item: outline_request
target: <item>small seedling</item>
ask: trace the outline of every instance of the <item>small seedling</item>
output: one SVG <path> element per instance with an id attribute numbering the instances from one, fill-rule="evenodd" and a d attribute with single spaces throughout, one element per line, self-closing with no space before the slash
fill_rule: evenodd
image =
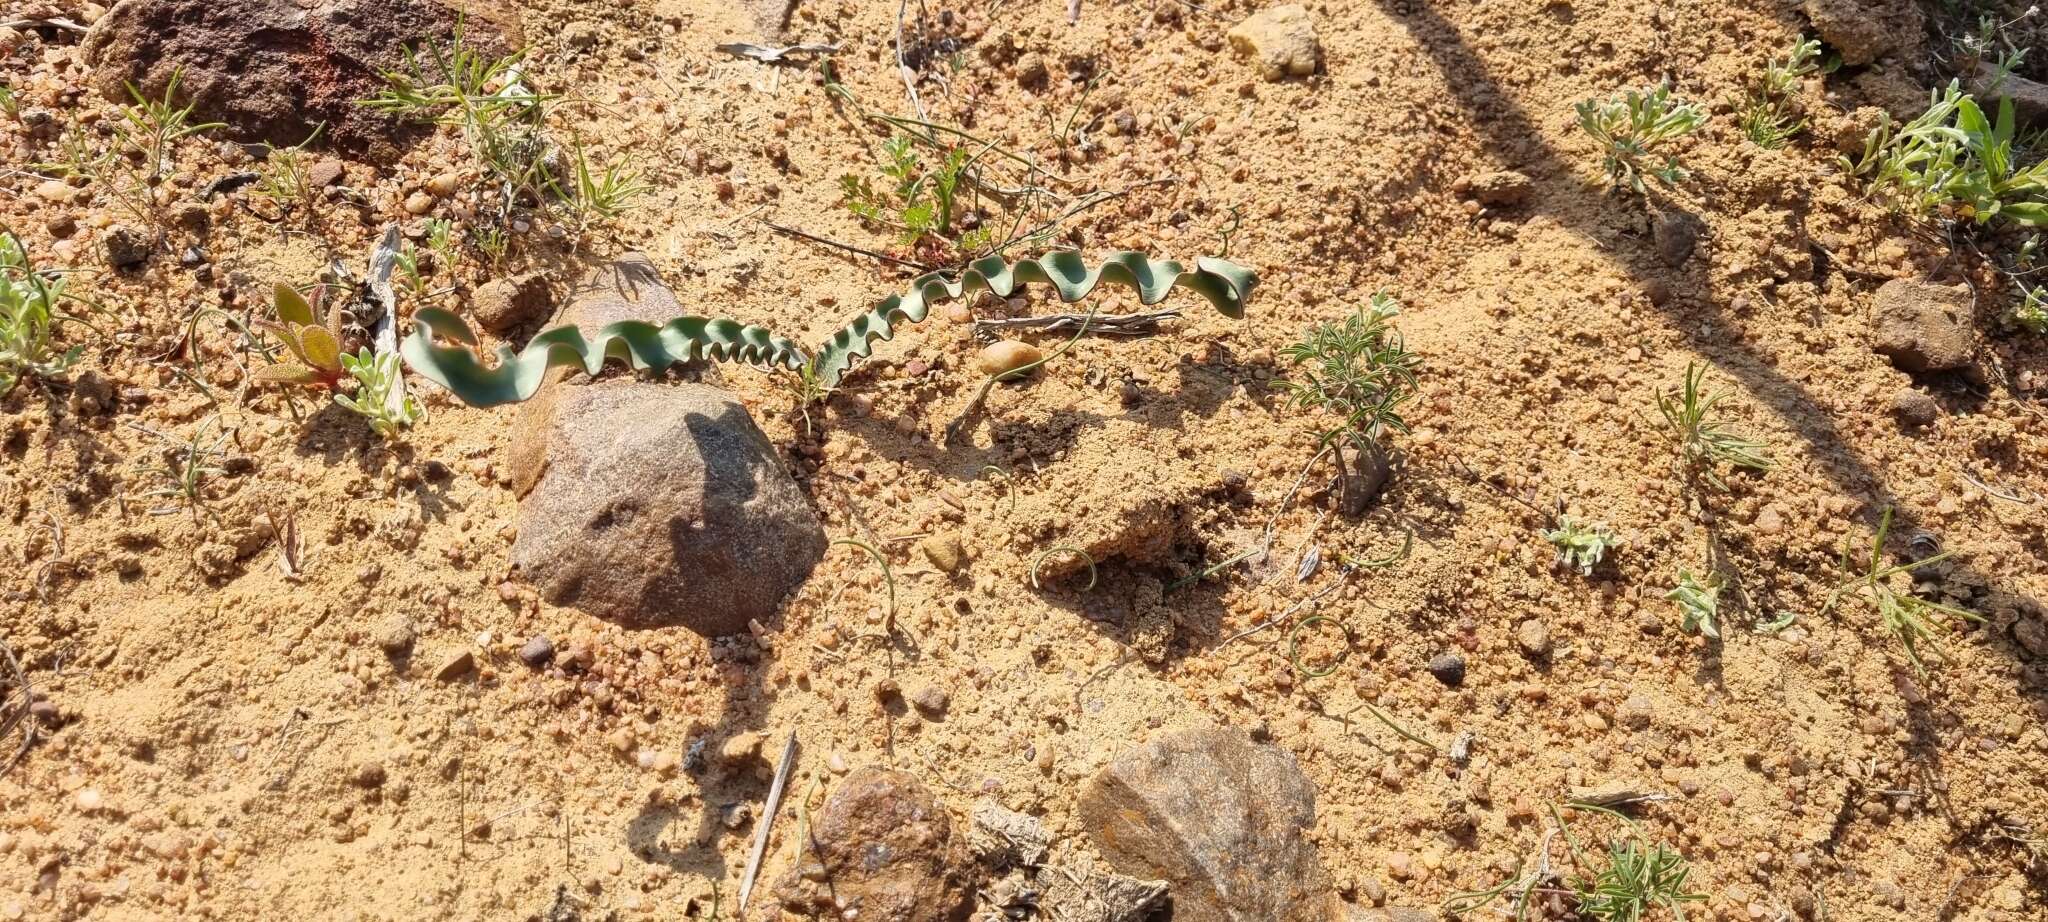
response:
<path id="1" fill-rule="evenodd" d="M 1767 149 L 1779 149 L 1806 127 L 1805 119 L 1798 114 L 1794 101 L 1798 79 L 1820 71 L 1819 57 L 1821 44 L 1817 39 L 1801 39 L 1795 43 L 1785 57 L 1772 59 L 1767 64 L 1760 84 L 1752 88 L 1739 119 L 1740 127 L 1753 142 Z"/>
<path id="2" fill-rule="evenodd" d="M 323 325 L 310 302 L 291 286 L 280 283 L 274 287 L 273 304 L 278 320 L 258 322 L 259 328 L 277 337 L 296 360 L 264 365 L 255 370 L 254 377 L 258 382 L 288 384 L 338 390 L 347 373 L 342 361 L 342 346 L 344 313 L 338 303 L 329 308 Z"/>
<path id="3" fill-rule="evenodd" d="M 1762 471 L 1772 468 L 1775 464 L 1763 454 L 1764 447 L 1761 443 L 1721 428 L 1723 424 L 1714 414 L 1714 408 L 1727 395 L 1703 393 L 1701 386 L 1706 369 L 1696 363 L 1689 363 L 1682 390 L 1677 394 L 1659 391 L 1657 395 L 1658 406 L 1680 448 L 1681 460 L 1692 470 L 1701 473 L 1709 483 L 1722 488 L 1727 486 L 1715 470 L 1719 464 Z"/>
<path id="4" fill-rule="evenodd" d="M 20 105 L 18 96 L 11 86 L 5 85 L 0 85 L 0 112 L 11 118 L 19 118 Z"/>
<path id="5" fill-rule="evenodd" d="M 125 84 L 133 103 L 118 108 L 119 119 L 109 122 L 115 143 L 97 154 L 76 125 L 65 135 L 61 160 L 37 164 L 38 171 L 53 175 L 83 178 L 105 190 L 109 196 L 135 219 L 151 228 L 158 244 L 162 236 L 164 202 L 159 195 L 162 180 L 177 170 L 174 155 L 178 141 L 221 127 L 223 123 L 194 123 L 189 118 L 194 105 L 177 106 L 176 101 L 182 70 L 173 69 L 160 99 L 150 99 L 134 83 Z"/>
<path id="6" fill-rule="evenodd" d="M 25 374 L 47 379 L 63 373 L 82 356 L 82 344 L 60 349 L 52 337 L 57 326 L 69 322 L 80 322 L 59 307 L 73 297 L 65 292 L 65 276 L 37 269 L 30 261 L 25 244 L 11 232 L 0 232 L 0 398 L 8 394 Z"/>
<path id="7" fill-rule="evenodd" d="M 161 485 L 143 492 L 143 497 L 175 499 L 179 505 L 158 507 L 148 510 L 151 515 L 175 514 L 182 506 L 195 517 L 205 509 L 204 485 L 207 478 L 226 472 L 217 462 L 223 458 L 228 433 L 222 431 L 209 442 L 206 437 L 216 421 L 210 417 L 196 429 L 190 438 L 181 443 L 153 430 L 136 427 L 167 443 L 161 464 L 142 467 L 139 472 L 159 481 Z"/>
<path id="8" fill-rule="evenodd" d="M 266 152 L 255 193 L 270 200 L 281 210 L 281 216 L 302 209 L 307 227 L 312 226 L 316 218 L 315 207 L 319 193 L 311 181 L 312 158 L 306 149 L 318 139 L 319 131 L 317 127 L 313 134 L 297 145 L 282 147 L 266 144 Z"/>
<path id="9" fill-rule="evenodd" d="M 1683 181 L 1689 176 L 1675 156 L 1665 155 L 1661 166 L 1652 165 L 1652 149 L 1696 131 L 1707 119 L 1707 113 L 1697 105 L 1673 100 L 1668 82 L 1646 91 L 1632 89 L 1617 97 L 1585 100 L 1576 105 L 1579 126 L 1603 146 L 1603 168 L 1613 188 L 1629 188 L 1641 195 L 1647 191 L 1642 175 L 1647 172 L 1668 187 Z"/>
<path id="10" fill-rule="evenodd" d="M 359 104 L 410 121 L 453 125 L 460 129 L 474 159 L 497 184 L 499 200 L 494 224 L 506 225 L 517 208 L 553 206 L 567 212 L 579 225 L 620 214 L 630 199 L 651 188 L 620 164 L 593 169 L 586 149 L 572 137 L 566 146 L 551 137 L 550 124 L 560 97 L 533 91 L 525 75 L 523 53 L 494 57 L 464 43 L 460 29 L 448 47 L 428 45 L 425 61 L 408 49 L 404 68 L 383 74 L 387 87 Z"/>
<path id="11" fill-rule="evenodd" d="M 1621 543 L 1609 527 L 1604 524 L 1579 522 L 1569 515 L 1560 514 L 1557 527 L 1544 533 L 1544 538 L 1557 548 L 1556 565 L 1575 568 L 1583 575 L 1590 575 L 1609 550 Z"/>
<path id="12" fill-rule="evenodd" d="M 2048 290 L 2040 286 L 2022 286 L 2021 291 L 2023 298 L 2021 302 L 2014 307 L 2012 315 L 2013 322 L 2020 327 L 2036 335 L 2048 335 Z"/>
<path id="13" fill-rule="evenodd" d="M 1723 586 L 1717 582 L 1703 584 L 1689 571 L 1681 569 L 1677 586 L 1666 594 L 1666 598 L 1676 602 L 1682 614 L 1681 629 L 1689 633 L 1697 633 L 1716 640 L 1720 639 L 1719 594 Z"/>
<path id="14" fill-rule="evenodd" d="M 1954 552 L 1945 550 L 1918 561 L 1886 567 L 1883 563 L 1883 550 L 1894 512 L 1888 508 L 1883 514 L 1867 558 L 1860 567 L 1852 559 L 1852 548 L 1845 538 L 1842 565 L 1845 570 L 1861 573 L 1833 590 L 1822 610 L 1824 616 L 1845 598 L 1857 598 L 1866 602 L 1879 613 L 1883 626 L 1897 638 L 1915 671 L 1924 676 L 1927 671 L 1920 652 L 1922 644 L 1936 645 L 1936 630 L 1941 627 L 1935 618 L 1957 618 L 1980 623 L 1985 619 L 1968 609 L 1922 599 L 1910 592 L 1900 592 L 1891 586 L 1892 577 L 1946 560 Z"/>
<path id="15" fill-rule="evenodd" d="M 1661 843 L 1649 845 L 1634 838 L 1624 838 L 1610 841 L 1606 865 L 1589 877 L 1574 877 L 1571 881 L 1580 915 L 1597 922 L 1638 922 L 1659 906 L 1668 909 L 1679 922 L 1685 919 L 1681 904 L 1706 900 L 1705 895 L 1688 891 L 1689 864 L 1681 854 Z"/>
<path id="16" fill-rule="evenodd" d="M 354 355 L 341 354 L 340 363 L 357 384 L 353 395 L 336 393 L 336 403 L 367 418 L 375 431 L 388 439 L 396 439 L 401 429 L 414 425 L 425 413 L 415 398 L 405 394 L 399 356 L 392 353 L 374 354 L 366 347 Z"/>
<path id="17" fill-rule="evenodd" d="M 1341 469 L 1349 470 L 1342 449 L 1348 445 L 1360 454 L 1360 464 L 1383 455 L 1382 439 L 1388 431 L 1407 433 L 1408 427 L 1400 408 L 1415 397 L 1421 358 L 1406 350 L 1402 335 L 1390 323 L 1401 310 L 1398 300 L 1381 291 L 1343 323 L 1327 323 L 1311 328 L 1303 338 L 1282 352 L 1299 371 L 1300 379 L 1280 382 L 1278 386 L 1289 394 L 1289 406 L 1331 412 L 1341 420 L 1318 439 L 1323 450 L 1334 450 Z"/>
<path id="18" fill-rule="evenodd" d="M 992 239 L 988 228 L 961 229 L 965 175 L 977 158 L 966 147 L 948 147 L 936 166 L 926 164 L 908 136 L 896 135 L 883 144 L 883 172 L 892 185 L 887 192 L 877 191 L 867 178 L 851 174 L 841 176 L 842 200 L 849 211 L 868 223 L 897 230 L 899 247 L 941 263 L 954 263 L 967 260 L 987 249 Z"/>

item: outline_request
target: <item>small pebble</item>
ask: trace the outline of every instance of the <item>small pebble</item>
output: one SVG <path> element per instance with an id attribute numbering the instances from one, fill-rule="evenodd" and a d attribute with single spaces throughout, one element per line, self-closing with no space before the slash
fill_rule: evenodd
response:
<path id="1" fill-rule="evenodd" d="M 1038 348 L 1027 343 L 1006 340 L 991 344 L 983 349 L 976 357 L 975 366 L 983 374 L 992 376 L 1011 372 L 1039 361 L 1043 358 L 1043 353 Z"/>
<path id="2" fill-rule="evenodd" d="M 457 191 L 460 185 L 460 177 L 456 174 L 451 172 L 438 175 L 428 181 L 426 188 L 431 195 L 444 198 L 453 194 Z"/>
<path id="3" fill-rule="evenodd" d="M 387 778 L 386 768 L 380 762 L 373 760 L 367 760 L 359 765 L 352 776 L 353 783 L 360 787 L 367 788 L 375 788 L 383 785 Z"/>
<path id="4" fill-rule="evenodd" d="M 921 688 L 911 696 L 911 702 L 918 710 L 928 716 L 936 716 L 944 713 L 949 704 L 949 695 L 943 688 L 936 685 L 928 685 Z"/>
<path id="5" fill-rule="evenodd" d="M 538 669 L 546 667 L 554 658 L 555 650 L 551 640 L 545 636 L 537 635 L 523 645 L 518 654 L 521 661 L 531 668 Z"/>
<path id="6" fill-rule="evenodd" d="M 475 663 L 473 652 L 465 648 L 449 656 L 433 674 L 436 679 L 443 682 L 450 682 L 458 680 L 474 671 Z"/>
<path id="7" fill-rule="evenodd" d="M 97 788 L 82 788 L 75 796 L 75 802 L 78 809 L 84 812 L 93 812 L 103 807 L 103 796 Z"/>
<path id="8" fill-rule="evenodd" d="M 395 620 L 386 626 L 377 639 L 378 646 L 388 655 L 395 657 L 404 656 L 410 652 L 416 640 L 416 635 L 409 623 L 403 620 Z"/>
<path id="9" fill-rule="evenodd" d="M 404 209 L 407 213 L 415 215 L 424 215 L 434 207 L 434 197 L 425 191 L 412 193 L 404 202 Z"/>
<path id="10" fill-rule="evenodd" d="M 1531 618 L 1523 621 L 1517 626 L 1516 639 L 1523 652 L 1533 658 L 1541 658 L 1549 655 L 1552 648 L 1551 636 L 1547 625 L 1540 620 Z"/>
<path id="11" fill-rule="evenodd" d="M 1447 687 L 1459 687 L 1466 677 L 1466 664 L 1462 656 L 1454 653 L 1445 653 L 1432 658 L 1427 667 L 1429 672 Z"/>

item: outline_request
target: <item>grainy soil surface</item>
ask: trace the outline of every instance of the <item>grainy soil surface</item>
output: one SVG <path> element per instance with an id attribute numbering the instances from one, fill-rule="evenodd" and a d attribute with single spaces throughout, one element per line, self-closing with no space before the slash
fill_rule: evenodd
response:
<path id="1" fill-rule="evenodd" d="M 1122 192 L 1068 219 L 1046 245 L 1184 259 L 1224 253 L 1261 273 L 1241 322 L 1181 293 L 1156 336 L 1083 338 L 1026 383 L 999 385 L 950 445 L 944 434 L 980 385 L 970 320 L 1068 311 L 1042 298 L 966 301 L 886 343 L 806 418 L 782 377 L 723 368 L 834 536 L 873 543 L 891 561 L 899 646 L 877 644 L 892 592 L 859 549 L 840 544 L 757 633 L 710 642 L 681 628 L 627 629 L 544 601 L 511 570 L 510 409 L 479 410 L 427 393 L 425 419 L 389 443 L 347 412 L 254 383 L 234 318 L 264 317 L 273 283 L 311 284 L 331 259 L 358 268 L 387 223 L 416 241 L 431 216 L 463 223 L 490 195 L 453 127 L 387 159 L 351 159 L 310 215 L 281 220 L 253 186 L 203 199 L 212 179 L 262 165 L 208 133 L 180 142 L 161 201 L 201 208 L 139 269 L 109 269 L 101 241 L 129 217 L 94 183 L 45 188 L 62 132 L 0 117 L 0 220 L 99 309 L 57 335 L 86 349 L 77 367 L 0 399 L 0 632 L 38 701 L 0 746 L 0 919 L 679 919 L 730 916 L 774 760 L 792 731 L 803 746 L 761 875 L 766 886 L 795 860 L 799 824 L 849 766 L 888 765 L 923 778 L 963 828 L 978 797 L 1043 818 L 1060 852 L 1089 850 L 1074 804 L 1091 773 L 1160 730 L 1212 721 L 1242 727 L 1292 753 L 1318 790 L 1313 840 L 1346 901 L 1436 911 L 1456 892 L 1491 887 L 1534 858 L 1564 798 L 1615 785 L 1666 797 L 1639 807 L 1643 830 L 1692 862 L 1690 918 L 2023 922 L 2048 916 L 2048 347 L 1999 323 L 2010 288 L 1976 261 L 1873 204 L 1836 162 L 1885 107 L 1908 115 L 1946 75 L 1939 19 L 1875 65 L 1803 78 L 1809 130 L 1779 151 L 1746 140 L 1733 113 L 1759 71 L 1807 26 L 1795 7 L 1728 0 L 1333 0 L 1308 5 L 1322 51 L 1317 72 L 1269 82 L 1224 37 L 1260 3 L 1102 2 L 925 2 L 904 11 L 904 41 L 927 115 L 1041 164 L 1055 193 Z M 712 46 L 762 37 L 746 8 L 710 0 L 519 3 L 533 76 L 595 152 L 633 162 L 653 188 L 616 219 L 535 222 L 498 266 L 471 250 L 398 301 L 461 310 L 489 279 L 538 270 L 558 296 L 593 264 L 643 251 L 687 305 L 815 342 L 914 273 L 772 230 L 764 220 L 879 251 L 895 241 L 841 206 L 842 174 L 873 176 L 885 131 L 863 113 L 915 114 L 897 63 L 897 3 L 800 1 L 784 38 L 838 44 L 832 67 L 744 61 Z M 1349 317 L 1379 289 L 1400 297 L 1399 329 L 1423 362 L 1388 490 L 1359 514 L 1340 511 L 1325 468 L 1291 489 L 1330 419 L 1287 405 L 1285 348 L 1311 324 Z M 1648 196 L 1609 192 L 1573 103 L 1666 79 L 1713 118 L 1675 145 L 1692 179 Z M 1889 508 L 1888 564 L 1936 543 L 1954 556 L 1912 575 L 1918 591 L 1983 615 L 1944 633 L 1918 673 L 1869 605 L 1828 603 L 1846 539 L 1865 549 Z M 1912 377 L 1872 350 L 1874 291 L 1896 277 L 1971 288 L 1978 332 L 1971 370 Z M 0 78 L 56 128 L 113 120 L 65 28 L 0 28 Z M 1776 466 L 1707 483 L 1684 475 L 1655 402 L 1698 362 L 1729 426 L 1763 441 Z M 1611 525 L 1624 540 L 1590 576 L 1558 566 L 1544 536 L 1559 508 Z M 1682 631 L 1669 592 L 1682 570 L 1724 575 L 1721 640 Z M 188 499 L 165 471 L 193 441 L 217 449 Z M 1526 195 L 1483 204 L 1470 178 L 1504 170 L 1528 177 Z M 531 669 L 518 653 L 536 635 L 552 639 L 554 663 Z M 948 701 L 936 715 L 879 692 L 886 685 Z M 955 573 L 925 553 L 934 535 L 965 550 Z M 60 2 L 25 14 L 89 20 L 104 11 Z M 1574 919 L 1564 892 L 1543 892 L 1533 913 Z M 1446 653 L 1467 664 L 1455 687 L 1427 669 Z M 1932 399 L 1932 421 L 1901 421 L 1915 394 Z M 1107 315 L 1138 308 L 1120 291 L 1096 302 Z M 1271 552 L 1192 578 L 1264 542 Z M 1107 549 L 1085 567 L 1062 544 Z M 1050 352 L 1066 334 L 1022 333 Z"/>

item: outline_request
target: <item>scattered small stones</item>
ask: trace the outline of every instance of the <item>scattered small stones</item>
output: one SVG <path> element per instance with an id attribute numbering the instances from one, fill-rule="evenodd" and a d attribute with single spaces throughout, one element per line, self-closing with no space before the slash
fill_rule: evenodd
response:
<path id="1" fill-rule="evenodd" d="M 1264 80 L 1271 82 L 1282 80 L 1289 76 L 1307 76 L 1316 73 L 1321 61 L 1321 49 L 1314 21 L 1307 9 L 1299 4 L 1286 4 L 1261 11 L 1231 28 L 1227 34 L 1230 46 L 1238 56 L 1251 58 Z"/>
<path id="2" fill-rule="evenodd" d="M 1463 657 L 1455 653 L 1443 653 L 1431 659 L 1427 666 L 1429 673 L 1446 686 L 1455 688 L 1462 684 L 1466 676 L 1466 664 Z"/>
<path id="3" fill-rule="evenodd" d="M 1044 354 L 1036 346 L 1018 341 L 1006 340 L 994 343 L 982 349 L 975 359 L 975 368 L 983 374 L 993 376 L 1008 373 L 1042 360 Z"/>
<path id="4" fill-rule="evenodd" d="M 1971 301 L 1968 289 L 1930 284 L 1906 279 L 1895 279 L 1878 288 L 1873 304 L 1874 350 L 1890 358 L 1901 369 L 1911 373 L 1927 373 L 1964 368 L 1970 364 L 1974 347 L 1973 334 L 1970 325 Z"/>
<path id="5" fill-rule="evenodd" d="M 530 668 L 539 669 L 544 668 L 551 663 L 555 655 L 555 649 L 551 640 L 544 635 L 536 635 L 523 645 L 518 654 L 522 662 Z"/>
<path id="6" fill-rule="evenodd" d="M 433 673 L 434 679 L 444 682 L 453 682 L 470 674 L 475 669 L 475 659 L 472 651 L 466 648 L 449 656 Z"/>
<path id="7" fill-rule="evenodd" d="M 1539 619 L 1531 618 L 1523 621 L 1517 626 L 1516 635 L 1517 642 L 1524 654 L 1532 658 L 1540 659 L 1548 656 L 1552 649 L 1552 640 L 1550 631 L 1546 624 Z"/>
<path id="8" fill-rule="evenodd" d="M 1907 387 L 1900 390 L 1894 397 L 1892 410 L 1901 422 L 1910 427 L 1925 427 L 1937 421 L 1939 414 L 1939 405 L 1932 396 L 1918 389 Z"/>
<path id="9" fill-rule="evenodd" d="M 1291 754 L 1274 746 L 1255 744 L 1243 731 L 1216 727 L 1199 727 L 1171 732 L 1119 756 L 1084 785 L 1079 804 L 1080 823 L 1103 856 L 1121 873 L 1166 880 L 1174 896 L 1174 918 L 1183 922 L 1275 922 L 1326 918 L 1328 896 L 1316 848 L 1305 832 L 1314 826 L 1315 791 Z"/>

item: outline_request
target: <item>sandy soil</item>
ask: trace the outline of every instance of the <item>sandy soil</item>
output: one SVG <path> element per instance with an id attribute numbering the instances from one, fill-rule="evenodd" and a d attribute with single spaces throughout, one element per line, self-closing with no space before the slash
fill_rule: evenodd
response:
<path id="1" fill-rule="evenodd" d="M 1158 337 L 1085 340 L 1028 387 L 998 388 L 961 444 L 940 443 L 977 383 L 967 325 L 938 319 L 885 344 L 808 429 L 779 381 L 745 369 L 725 372 L 815 500 L 830 532 L 886 548 L 914 656 L 843 641 L 881 621 L 884 589 L 872 562 L 840 545 L 762 635 L 710 643 L 682 630 L 629 631 L 541 602 L 507 573 L 513 500 L 503 459 L 511 414 L 430 401 L 428 419 L 390 447 L 343 413 L 297 418 L 276 393 L 247 386 L 229 329 L 205 318 L 192 353 L 165 359 L 198 308 L 251 309 L 275 280 L 310 281 L 330 252 L 356 264 L 408 195 L 465 161 L 451 132 L 394 162 L 348 164 L 365 206 L 323 208 L 314 233 L 284 233 L 228 196 L 212 208 L 209 281 L 164 255 L 136 274 L 106 272 L 95 241 L 115 214 L 103 199 L 51 205 L 21 168 L 48 148 L 15 120 L 0 120 L 0 220 L 108 310 L 67 383 L 27 382 L 1 404 L 0 633 L 51 708 L 40 743 L 0 778 L 0 919 L 536 919 L 563 898 L 589 918 L 705 918 L 717 891 L 728 913 L 755 821 L 726 819 L 767 791 L 767 761 L 717 755 L 798 735 L 804 750 L 784 824 L 846 765 L 889 764 L 925 777 L 962 822 L 978 795 L 1042 817 L 1066 847 L 1086 849 L 1072 801 L 1089 774 L 1157 728 L 1210 720 L 1257 728 L 1297 756 L 1320 790 L 1317 842 L 1344 895 L 1360 903 L 1427 907 L 1503 878 L 1538 845 L 1550 802 L 1615 782 L 1672 794 L 1645 821 L 1693 860 L 1705 918 L 2048 920 L 2048 875 L 2005 830 L 2048 834 L 2048 666 L 2014 631 L 2048 617 L 2048 516 L 2048 473 L 2042 342 L 1988 334 L 1974 375 L 1914 382 L 1868 346 L 1871 292 L 1888 277 L 1996 286 L 1869 203 L 1834 163 L 1855 106 L 1920 99 L 1937 74 L 1930 55 L 1808 83 L 1816 130 L 1780 152 L 1750 145 L 1730 115 L 1747 81 L 1802 25 L 1781 3 L 1338 0 L 1313 5 L 1325 71 L 1269 83 L 1228 50 L 1223 35 L 1253 4 L 1084 3 L 1078 25 L 1053 1 L 930 8 L 960 49 L 920 84 L 930 114 L 1056 164 L 1055 124 L 1079 107 L 1090 145 L 1062 166 L 1073 190 L 1139 188 L 1084 215 L 1063 242 L 1187 259 L 1229 246 L 1263 281 L 1242 323 L 1191 300 Z M 839 207 L 839 177 L 879 143 L 810 69 L 733 60 L 711 45 L 751 31 L 741 11 L 709 0 L 523 3 L 537 79 L 579 98 L 587 138 L 640 164 L 657 189 L 618 221 L 519 254 L 501 271 L 546 270 L 559 291 L 591 262 L 634 248 L 650 254 L 686 302 L 814 341 L 909 274 L 769 231 L 759 218 L 878 248 L 889 242 Z M 1343 317 L 1382 287 L 1402 297 L 1401 330 L 1426 363 L 1395 482 L 1363 516 L 1328 515 L 1320 492 L 1281 505 L 1322 421 L 1285 407 L 1275 355 L 1310 323 Z M 1701 222 L 1698 251 L 1676 264 L 1661 255 L 1643 203 L 1604 192 L 1572 102 L 1665 77 L 1716 117 L 1680 150 L 1695 178 L 1661 203 Z M 1844 538 L 1866 543 L 1883 509 L 1897 510 L 1895 551 L 1921 531 L 1957 553 L 1929 588 L 1988 619 L 1954 634 L 1923 678 L 1866 607 L 1822 612 Z M 1767 441 L 1778 467 L 1702 493 L 1680 478 L 1653 402 L 1700 361 L 1734 425 Z M 843 43 L 837 73 L 864 107 L 909 111 L 893 58 L 895 3 L 802 3 L 789 37 Z M 1123 509 L 1161 516 L 1167 555 L 1030 585 L 1032 559 Z M 70 49 L 23 38 L 0 72 L 37 106 L 107 116 Z M 1718 544 L 1744 591 L 1721 644 L 1683 633 L 1665 591 Z M 1613 525 L 1627 541 L 1593 577 L 1555 568 L 1541 533 L 1558 503 Z M 1228 640 L 1272 615 L 1339 618 L 1354 640 L 1336 675 L 1299 679 L 1282 628 Z M 226 436 L 198 509 L 152 494 L 167 447 Z M 1519 207 L 1468 207 L 1457 181 L 1493 169 L 1527 173 L 1534 193 Z M 1294 579 L 1300 549 L 1377 558 L 1410 535 L 1413 553 L 1395 567 Z M 186 144 L 174 196 L 248 164 L 204 138 Z M 1178 588 L 1179 580 L 1250 545 L 1278 515 L 1272 558 Z M 1359 710 L 1367 701 L 1439 746 L 1472 734 L 1468 765 L 1404 741 Z M 884 680 L 951 698 L 936 721 L 877 701 Z M 914 550 L 926 534 L 957 535 L 971 563 L 947 575 Z M 1933 426 L 1902 426 L 1893 402 L 1916 386 L 1941 406 Z M 440 276 L 454 307 L 491 273 L 474 259 Z M 529 670 L 516 653 L 535 634 L 562 650 L 555 668 Z M 1446 688 L 1424 666 L 1448 651 L 1470 664 L 1463 687 Z M 281 571 L 279 527 L 296 530 L 300 577 Z M 1518 635 L 1532 619 L 1550 635 L 1548 656 L 1528 656 Z M 465 650 L 477 665 L 458 682 L 434 674 Z M 1775 635 L 1748 629 L 1782 611 L 1799 619 Z M 780 872 L 794 844 L 778 833 L 767 874 Z M 1008 469 L 1016 500 L 981 470 Z M 700 743 L 709 767 L 676 767 Z"/>

